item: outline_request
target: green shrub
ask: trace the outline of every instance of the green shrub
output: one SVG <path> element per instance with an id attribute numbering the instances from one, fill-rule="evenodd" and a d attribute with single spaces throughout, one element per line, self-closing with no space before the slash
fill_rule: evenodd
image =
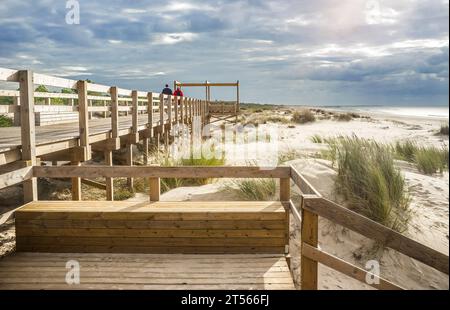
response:
<path id="1" fill-rule="evenodd" d="M 395 168 L 392 153 L 389 149 L 382 145 L 352 136 L 333 140 L 333 146 L 335 149 L 333 155 L 338 167 L 338 173 L 335 184 L 337 192 L 342 195 L 347 202 L 350 208 L 392 229 L 399 231 L 405 231 L 409 217 L 409 196 L 406 189 L 405 181 L 399 170 Z"/>
<path id="2" fill-rule="evenodd" d="M 0 115 L 0 127 L 9 127 L 13 126 L 13 120 L 9 117 L 4 115 Z"/>
<path id="3" fill-rule="evenodd" d="M 299 124 L 304 124 L 309 122 L 313 122 L 315 121 L 315 117 L 313 113 L 308 109 L 304 109 L 302 110 L 298 110 L 293 113 L 292 117 L 292 121 Z"/>

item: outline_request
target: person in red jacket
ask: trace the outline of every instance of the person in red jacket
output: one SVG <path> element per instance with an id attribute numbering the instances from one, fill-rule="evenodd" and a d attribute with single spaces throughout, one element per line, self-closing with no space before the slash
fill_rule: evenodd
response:
<path id="1" fill-rule="evenodd" d="M 184 95 L 181 89 L 179 88 L 181 87 L 177 87 L 177 88 L 173 94 L 175 96 L 183 97 Z"/>

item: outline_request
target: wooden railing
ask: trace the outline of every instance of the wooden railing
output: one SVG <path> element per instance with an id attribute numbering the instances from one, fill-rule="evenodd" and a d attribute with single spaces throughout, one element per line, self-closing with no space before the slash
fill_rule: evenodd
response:
<path id="1" fill-rule="evenodd" d="M 29 180 L 33 178 L 90 178 L 136 177 L 149 178 L 150 190 L 149 194 L 151 202 L 159 200 L 160 190 L 160 178 L 278 178 L 280 183 L 279 195 L 289 214 L 301 227 L 301 266 L 300 271 L 301 289 L 318 289 L 318 262 L 358 280 L 364 282 L 367 276 L 371 276 L 374 281 L 367 284 L 379 289 L 402 289 L 402 287 L 364 269 L 343 260 L 318 248 L 319 231 L 318 218 L 323 217 L 337 224 L 341 225 L 377 242 L 412 258 L 448 275 L 449 269 L 449 260 L 448 256 L 386 227 L 327 199 L 323 198 L 305 178 L 293 167 L 278 167 L 274 168 L 252 167 L 157 167 L 150 166 L 134 167 L 118 166 L 114 167 L 96 166 L 74 166 L 54 167 L 37 166 L 22 169 L 20 175 L 11 175 L 11 180 Z M 301 206 L 295 206 L 291 199 L 291 183 L 300 189 L 301 197 Z"/>
<path id="2" fill-rule="evenodd" d="M 202 126 L 208 122 L 209 113 L 207 101 L 188 97 L 169 96 L 158 93 L 124 89 L 113 86 L 108 86 L 56 77 L 35 73 L 29 70 L 15 70 L 0 68 L 0 81 L 9 82 L 15 82 L 19 84 L 19 91 L 0 91 L 0 96 L 9 96 L 14 98 L 14 105 L 0 106 L 0 113 L 14 113 L 16 125 L 20 123 L 21 140 L 20 145 L 9 149 L 1 149 L 0 154 L 0 165 L 17 162 L 14 167 L 8 167 L 8 171 L 29 166 L 36 166 L 38 156 L 70 149 L 70 161 L 73 165 L 77 166 L 91 158 L 91 144 L 102 142 L 101 148 L 105 155 L 105 160 L 108 165 L 112 165 L 112 152 L 120 148 L 121 144 L 120 138 L 125 139 L 128 151 L 127 164 L 132 165 L 132 146 L 142 139 L 144 150 L 148 150 L 148 139 L 154 136 L 159 143 L 161 135 L 167 143 L 172 125 L 181 123 L 192 124 L 194 117 L 198 119 Z M 45 110 L 55 106 L 50 105 L 53 98 L 70 101 L 70 110 L 78 112 L 78 137 L 72 139 L 52 142 L 37 146 L 36 139 L 35 112 Z M 90 113 L 101 112 L 109 115 L 111 122 L 111 129 L 94 135 L 90 133 L 89 123 Z M 24 182 L 24 201 L 36 200 L 37 190 L 35 178 Z M 71 90 L 77 94 L 55 93 L 42 93 L 34 91 L 36 85 L 40 85 Z M 129 128 L 124 130 L 119 128 L 119 112 L 131 113 L 132 117 Z M 77 177 L 73 181 L 72 196 L 80 200 L 81 180 Z M 112 179 L 107 179 L 106 187 L 108 199 L 112 199 Z M 139 124 L 139 112 L 145 112 L 149 116 L 144 124 Z M 35 106 L 35 98 L 45 98 L 47 105 Z M 0 178 L 0 184 L 6 182 L 10 184 L 13 179 Z M 94 106 L 93 101 L 101 101 L 103 106 Z M 22 170 L 12 171 L 17 175 L 21 175 Z M 88 94 L 95 91 L 95 96 Z"/>

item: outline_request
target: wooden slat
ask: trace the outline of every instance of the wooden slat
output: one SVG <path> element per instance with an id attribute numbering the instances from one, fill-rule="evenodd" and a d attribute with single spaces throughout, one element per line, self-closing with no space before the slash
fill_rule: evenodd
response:
<path id="1" fill-rule="evenodd" d="M 286 289 L 294 289 L 294 284 L 284 257 L 276 254 L 242 254 L 236 255 L 198 254 L 194 255 L 180 254 L 73 254 L 56 253 L 52 255 L 45 253 L 15 253 L 0 262 L 0 289 L 16 289 L 20 288 L 35 289 L 140 289 Z M 66 264 L 68 259 L 75 259 L 80 262 L 80 285 L 69 285 L 65 284 Z"/>
<path id="2" fill-rule="evenodd" d="M 284 167 L 269 168 L 261 167 L 240 166 L 220 167 L 157 167 L 153 166 L 143 167 L 123 167 L 89 166 L 75 167 L 65 166 L 63 167 L 34 167 L 34 176 L 39 177 L 59 178 L 70 177 L 94 178 L 99 177 L 125 177 L 129 176 L 140 177 L 165 177 L 170 178 L 174 177 L 181 178 L 287 178 L 290 174 L 290 167 Z"/>
<path id="3" fill-rule="evenodd" d="M 24 181 L 29 180 L 33 177 L 32 167 L 24 167 L 26 168 L 22 168 L 9 172 L 0 175 L 0 189 L 13 185 L 20 183 Z"/>
<path id="4" fill-rule="evenodd" d="M 126 227 L 113 229 L 109 228 L 35 228 L 31 228 L 24 225 L 18 225 L 17 234 L 21 236 L 43 236 L 56 237 L 60 236 L 97 237 L 126 237 L 159 238 L 157 237 L 166 238 L 238 238 L 266 237 L 279 238 L 284 238 L 285 233 L 284 228 L 280 230 L 264 230 L 260 229 L 256 230 L 242 229 L 215 230 L 197 229 L 192 230 L 186 229 L 181 229 L 174 227 L 171 229 L 162 230 L 149 228 L 147 229 L 130 229 Z"/>
<path id="5" fill-rule="evenodd" d="M 387 290 L 404 290 L 399 286 L 394 284 L 387 280 L 383 278 L 373 274 L 357 266 L 351 264 L 337 257 L 322 251 L 307 244 L 303 244 L 302 251 L 302 255 L 342 273 L 378 289 Z M 369 275 L 373 277 L 373 281 L 378 280 L 379 284 L 371 283 L 366 283 L 366 276 Z"/>
<path id="6" fill-rule="evenodd" d="M 302 193 L 305 194 L 315 195 L 319 197 L 321 196 L 319 192 L 316 190 L 314 188 L 292 165 L 291 164 L 290 169 L 291 173 L 290 176 L 293 181 L 299 188 Z"/>
<path id="7" fill-rule="evenodd" d="M 140 229 L 145 228 L 163 230 L 173 230 L 173 228 L 195 230 L 214 230 L 218 229 L 227 230 L 233 229 L 238 230 L 246 229 L 255 230 L 281 230 L 285 228 L 286 224 L 278 220 L 266 220 L 262 221 L 242 220 L 182 220 L 178 221 L 174 220 L 165 220 L 161 221 L 153 220 L 90 220 L 77 219 L 57 220 L 46 219 L 44 223 L 42 220 L 16 219 L 17 226 L 33 228 L 85 228 L 127 228 L 131 229 L 136 228 Z"/>
<path id="8" fill-rule="evenodd" d="M 384 246 L 389 247 L 436 269 L 447 274 L 449 273 L 449 257 L 444 254 L 405 236 L 384 226 L 361 215 L 324 198 L 304 198 L 305 203 L 304 208 L 309 211 L 319 215 L 374 240 L 381 242 Z"/>

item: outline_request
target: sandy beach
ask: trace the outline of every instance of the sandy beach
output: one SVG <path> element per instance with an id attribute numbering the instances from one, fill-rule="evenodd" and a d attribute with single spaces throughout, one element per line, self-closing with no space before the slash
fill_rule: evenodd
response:
<path id="1" fill-rule="evenodd" d="M 442 147 L 448 148 L 449 143 L 448 136 L 436 134 L 441 124 L 449 121 L 444 118 L 410 117 L 364 113 L 365 117 L 354 118 L 349 121 L 338 121 L 331 119 L 321 119 L 324 112 L 320 111 L 316 113 L 316 121 L 304 124 L 272 123 L 278 127 L 278 156 L 288 158 L 284 165 L 292 165 L 305 176 L 312 185 L 326 198 L 336 200 L 334 181 L 337 173 L 330 161 L 317 157 L 318 153 L 327 148 L 326 144 L 313 142 L 311 137 L 317 135 L 326 138 L 355 135 L 361 138 L 370 139 L 382 143 L 392 143 L 409 140 L 415 141 L 418 145 Z M 381 276 L 407 289 L 449 289 L 448 276 L 396 252 L 382 247 L 356 233 L 321 218 L 319 222 L 319 246 L 326 251 L 356 265 L 364 268 L 367 261 L 374 260 L 380 262 Z M 449 251 L 449 175 L 448 170 L 441 174 L 426 175 L 420 172 L 412 164 L 402 161 L 396 161 L 396 165 L 401 171 L 406 181 L 410 199 L 411 217 L 405 235 L 448 255 Z M 227 179 L 200 186 L 175 188 L 163 194 L 161 200 L 169 201 L 202 200 L 240 200 L 238 196 L 224 189 Z M 319 289 L 371 289 L 369 286 L 352 279 L 324 266 L 319 266 Z M 294 276 L 299 274 L 299 230 L 291 220 L 290 252 L 292 257 L 291 263 Z M 11 222 L 0 233 L 0 255 L 14 250 L 14 227 Z M 249 117 L 257 118 L 265 115 L 289 117 L 290 109 L 279 107 L 272 111 L 244 112 Z M 148 195 L 138 192 L 132 201 L 147 201 Z M 246 164 L 245 162 L 227 157 L 226 165 Z M 299 191 L 292 187 L 293 194 Z M 299 283 L 298 276 L 295 280 Z"/>
<path id="2" fill-rule="evenodd" d="M 335 200 L 334 181 L 336 171 L 327 160 L 314 158 L 317 153 L 326 148 L 325 144 L 311 142 L 311 136 L 317 135 L 327 138 L 356 135 L 361 138 L 370 139 L 382 143 L 392 143 L 409 140 L 424 146 L 448 147 L 449 143 L 448 136 L 437 135 L 440 125 L 449 122 L 446 118 L 407 116 L 383 115 L 365 112 L 371 118 L 357 118 L 344 122 L 327 119 L 299 125 L 277 124 L 279 131 L 279 152 L 290 152 L 295 158 L 284 163 L 297 168 L 324 197 Z M 449 289 L 448 276 L 390 249 L 384 249 L 358 234 L 321 218 L 319 222 L 319 244 L 322 249 L 347 261 L 364 268 L 365 263 L 370 260 L 380 261 L 381 276 L 407 289 Z M 396 165 L 401 171 L 406 181 L 411 200 L 410 206 L 412 214 L 405 235 L 448 255 L 449 251 L 449 175 L 448 170 L 441 174 L 427 175 L 420 172 L 412 164 L 402 161 L 396 161 Z M 174 189 L 162 195 L 162 200 L 238 200 L 239 198 L 223 190 L 222 183 L 227 181 L 223 181 L 198 187 L 185 187 Z M 370 289 L 370 287 L 324 266 L 319 266 L 319 289 Z M 299 243 L 298 228 L 291 233 L 291 243 L 292 267 L 295 275 L 299 265 Z M 261 113 L 285 115 L 285 109 Z M 244 163 L 227 161 L 228 165 Z M 136 199 L 146 199 L 145 195 Z M 292 187 L 294 194 L 297 189 Z"/>

